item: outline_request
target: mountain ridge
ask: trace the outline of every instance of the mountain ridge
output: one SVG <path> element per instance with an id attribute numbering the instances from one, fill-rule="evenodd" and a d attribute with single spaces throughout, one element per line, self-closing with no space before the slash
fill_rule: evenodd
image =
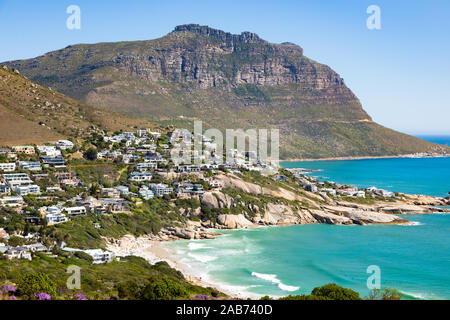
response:
<path id="1" fill-rule="evenodd" d="M 84 138 L 90 129 L 108 131 L 132 128 L 136 126 L 150 127 L 155 126 L 144 120 L 138 120 L 85 104 L 67 97 L 49 88 L 38 85 L 24 77 L 17 71 L 0 65 L 0 145 L 12 145 L 36 143 L 42 143 L 65 138 Z"/>
<path id="2" fill-rule="evenodd" d="M 205 26 L 190 24 L 178 26 L 166 36 L 152 40 L 73 45 L 29 60 L 7 62 L 8 66 L 18 69 L 32 80 L 55 89 L 73 98 L 95 105 L 162 123 L 185 127 L 191 125 L 188 120 L 203 119 L 205 127 L 228 128 L 279 128 L 281 135 L 282 159 L 352 156 L 375 156 L 437 151 L 440 147 L 383 127 L 375 123 L 363 108 L 358 98 L 345 84 L 341 76 L 328 66 L 316 62 L 304 56 L 302 47 L 291 43 L 274 44 L 261 39 L 256 33 L 246 32 L 236 35 Z"/>

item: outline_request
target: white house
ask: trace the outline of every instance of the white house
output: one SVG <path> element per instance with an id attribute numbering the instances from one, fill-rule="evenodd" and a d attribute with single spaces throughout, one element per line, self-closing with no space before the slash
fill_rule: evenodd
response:
<path id="1" fill-rule="evenodd" d="M 13 248 L 8 248 L 10 249 L 6 251 L 5 256 L 8 259 L 21 259 L 32 260 L 32 257 L 30 252 L 28 248 L 22 247 L 17 247 Z"/>
<path id="2" fill-rule="evenodd" d="M 52 157 L 56 157 L 61 155 L 61 151 L 59 150 L 54 146 L 37 146 L 37 148 L 40 154 Z"/>
<path id="3" fill-rule="evenodd" d="M 170 194 L 173 192 L 173 188 L 169 187 L 165 184 L 154 184 L 150 186 L 152 186 L 152 190 L 155 195 L 158 196 L 162 196 Z"/>
<path id="4" fill-rule="evenodd" d="M 10 185 L 13 186 L 25 184 L 29 184 L 33 183 L 33 182 L 26 173 L 14 173 L 12 174 L 3 174 L 2 176 L 5 181 Z"/>
<path id="5" fill-rule="evenodd" d="M 125 195 L 126 196 L 130 194 L 130 191 L 128 187 L 126 186 L 118 186 L 113 189 L 116 189 L 121 194 Z"/>
<path id="6" fill-rule="evenodd" d="M 94 249 L 84 250 L 66 247 L 65 247 L 61 250 L 68 252 L 83 252 L 89 255 L 93 258 L 93 264 L 100 264 L 112 262 L 114 260 L 115 256 L 112 252 L 106 251 L 104 251 L 100 249 Z"/>
<path id="7" fill-rule="evenodd" d="M 130 177 L 130 181 L 139 182 L 151 181 L 152 177 L 152 175 L 151 173 L 143 172 L 145 173 L 137 172 L 133 172 Z"/>
<path id="8" fill-rule="evenodd" d="M 112 262 L 115 256 L 112 252 L 104 251 L 100 249 L 94 249 L 90 250 L 85 250 L 84 252 L 90 255 L 93 259 L 93 264 L 100 264 Z"/>
<path id="9" fill-rule="evenodd" d="M 45 208 L 41 208 L 42 211 L 42 209 L 46 209 L 46 220 L 49 225 L 63 223 L 63 222 L 67 222 L 69 220 L 68 217 L 61 212 L 61 209 L 55 206 L 51 207 Z"/>
<path id="10" fill-rule="evenodd" d="M 149 200 L 154 198 L 154 194 L 152 190 L 150 190 L 147 186 L 143 186 L 139 191 L 140 196 L 145 200 Z"/>
<path id="11" fill-rule="evenodd" d="M 64 140 L 59 140 L 56 142 L 56 146 L 60 149 L 63 150 L 72 149 L 74 147 L 74 143 L 70 142 L 72 141 Z"/>
<path id="12" fill-rule="evenodd" d="M 179 167 L 178 165 L 178 170 L 180 173 L 187 172 L 200 172 L 201 170 L 200 166 L 196 165 L 180 165 Z"/>
<path id="13" fill-rule="evenodd" d="M 24 202 L 23 198 L 20 196 L 10 196 L 12 197 L 8 197 L 0 198 L 0 204 L 10 207 L 17 207 L 23 204 Z"/>
<path id="14" fill-rule="evenodd" d="M 29 194 L 37 195 L 41 193 L 40 187 L 37 185 L 32 184 L 30 185 L 19 185 L 14 188 L 14 190 L 18 195 L 22 196 L 31 195 Z"/>
<path id="15" fill-rule="evenodd" d="M 152 163 L 148 162 L 146 163 L 139 163 L 136 168 L 137 171 L 143 172 L 148 170 L 157 169 L 157 163 Z"/>
<path id="16" fill-rule="evenodd" d="M 10 194 L 11 190 L 9 186 L 7 185 L 0 185 L 0 195 L 6 195 Z"/>
<path id="17" fill-rule="evenodd" d="M 16 164 L 14 163 L 0 163 L 0 171 L 7 172 L 14 172 L 16 169 Z"/>
<path id="18" fill-rule="evenodd" d="M 47 214 L 46 216 L 46 220 L 49 225 L 58 224 L 63 223 L 69 221 L 68 217 L 61 213 L 58 213 L 54 214 Z"/>
<path id="19" fill-rule="evenodd" d="M 41 163 L 36 161 L 19 161 L 19 165 L 23 170 L 32 171 L 40 171 L 42 170 Z"/>
<path id="20" fill-rule="evenodd" d="M 70 216 L 72 216 L 85 215 L 87 211 L 85 207 L 81 206 L 77 206 L 79 207 L 74 207 L 64 208 L 64 211 Z"/>

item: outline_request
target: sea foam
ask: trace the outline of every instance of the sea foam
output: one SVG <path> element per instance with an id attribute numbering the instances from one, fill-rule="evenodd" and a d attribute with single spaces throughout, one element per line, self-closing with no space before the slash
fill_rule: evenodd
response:
<path id="1" fill-rule="evenodd" d="M 196 260 L 203 263 L 209 262 L 213 261 L 217 259 L 217 257 L 213 256 L 198 254 L 189 253 L 188 256 L 195 260 Z"/>
<path id="2" fill-rule="evenodd" d="M 274 284 L 277 284 L 278 286 L 281 290 L 291 292 L 296 291 L 300 289 L 300 287 L 286 285 L 282 283 L 278 278 L 277 280 L 277 275 L 271 274 L 267 274 L 252 272 L 252 276 L 256 277 L 263 280 L 268 281 Z"/>

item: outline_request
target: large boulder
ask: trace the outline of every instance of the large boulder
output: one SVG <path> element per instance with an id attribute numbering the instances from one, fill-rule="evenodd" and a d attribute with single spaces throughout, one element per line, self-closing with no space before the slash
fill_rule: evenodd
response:
<path id="1" fill-rule="evenodd" d="M 344 216 L 337 215 L 326 211 L 324 210 L 310 210 L 311 215 L 320 223 L 330 224 L 341 225 L 346 225 L 353 224 L 352 220 Z"/>
<path id="2" fill-rule="evenodd" d="M 230 196 L 219 191 L 215 191 L 211 192 L 205 192 L 201 200 L 201 203 L 206 206 L 212 209 L 216 209 L 231 208 L 232 204 L 232 199 Z"/>
<path id="3" fill-rule="evenodd" d="M 224 214 L 218 216 L 217 220 L 219 224 L 228 229 L 237 229 L 246 228 L 253 225 L 253 223 L 246 219 L 244 215 L 240 214 L 238 215 Z"/>
<path id="4" fill-rule="evenodd" d="M 263 223 L 271 225 L 280 225 L 303 224 L 307 224 L 316 223 L 317 221 L 309 212 L 300 210 L 298 211 L 287 205 L 282 204 L 278 204 L 268 203 L 265 214 L 262 220 Z"/>

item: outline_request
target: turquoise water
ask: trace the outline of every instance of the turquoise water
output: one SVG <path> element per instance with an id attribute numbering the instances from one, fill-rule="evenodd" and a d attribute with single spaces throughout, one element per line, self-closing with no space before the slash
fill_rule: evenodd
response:
<path id="1" fill-rule="evenodd" d="M 279 227 L 267 227 L 244 230 L 223 231 L 226 235 L 213 240 L 181 241 L 168 244 L 169 249 L 198 276 L 247 297 L 257 297 L 265 295 L 278 296 L 310 293 L 314 287 L 330 283 L 334 283 L 357 290 L 363 296 L 369 294 L 366 283 L 369 276 L 366 272 L 368 266 L 375 265 L 381 269 L 381 286 L 395 288 L 406 294 L 406 298 L 435 299 L 450 299 L 450 214 L 435 214 L 429 215 L 403 216 L 415 224 L 407 226 L 350 226 L 310 225 Z M 444 196 L 450 191 L 450 158 L 433 158 L 429 159 L 389 159 L 287 163 L 286 167 L 300 167 L 324 170 L 312 174 L 324 179 L 366 187 L 375 186 L 393 191 Z"/>
<path id="2" fill-rule="evenodd" d="M 446 197 L 450 191 L 450 158 L 407 158 L 403 159 L 371 159 L 365 160 L 331 161 L 295 162 L 286 162 L 281 164 L 287 168 L 297 168 L 318 169 L 322 171 L 310 173 L 322 180 L 327 180 L 341 183 L 350 184 L 360 187 L 369 187 L 374 186 L 385 189 L 390 191 L 414 194 L 421 194 Z"/>
<path id="3" fill-rule="evenodd" d="M 307 225 L 280 227 L 268 227 L 245 230 L 225 231 L 226 235 L 213 240 L 181 241 L 167 245 L 181 261 L 197 271 L 197 275 L 214 282 L 224 285 L 228 289 L 246 296 L 254 297 L 266 295 L 277 296 L 310 293 L 313 288 L 328 283 L 335 283 L 357 290 L 363 296 L 369 294 L 366 283 L 369 276 L 366 272 L 368 266 L 375 265 L 381 269 L 381 285 L 398 289 L 410 298 L 433 299 L 450 299 L 450 244 L 448 237 L 450 230 L 450 215 L 437 214 L 405 217 L 418 224 L 409 226 L 353 226 Z"/>

